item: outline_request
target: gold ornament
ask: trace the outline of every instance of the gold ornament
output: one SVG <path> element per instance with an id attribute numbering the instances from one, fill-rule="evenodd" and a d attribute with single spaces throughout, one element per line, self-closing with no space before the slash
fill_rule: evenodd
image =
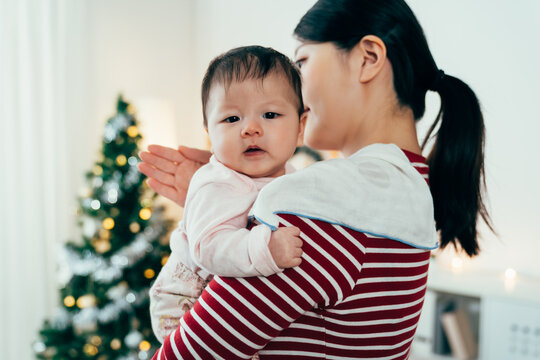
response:
<path id="1" fill-rule="evenodd" d="M 146 351 L 150 350 L 151 346 L 151 345 L 148 341 L 144 340 L 142 341 L 141 341 L 139 345 L 139 349 L 142 351 Z"/>
<path id="2" fill-rule="evenodd" d="M 110 240 L 111 234 L 109 230 L 104 229 L 100 229 L 99 233 L 100 239 Z"/>
<path id="3" fill-rule="evenodd" d="M 146 269 L 144 272 L 144 276 L 148 279 L 152 279 L 155 275 L 155 271 L 152 269 Z"/>
<path id="4" fill-rule="evenodd" d="M 169 256 L 167 255 L 168 256 L 163 256 L 161 262 L 162 266 L 165 266 L 166 262 L 167 263 Z"/>
<path id="5" fill-rule="evenodd" d="M 95 165 L 93 169 L 93 174 L 96 176 L 100 176 L 103 172 L 103 168 L 99 165 Z"/>
<path id="6" fill-rule="evenodd" d="M 151 207 L 153 203 L 152 199 L 148 198 L 146 198 L 141 201 L 141 206 L 146 208 L 150 208 Z"/>
<path id="7" fill-rule="evenodd" d="M 118 166 L 122 166 L 126 165 L 127 161 L 127 159 L 125 155 L 121 154 L 116 157 L 116 163 Z"/>
<path id="8" fill-rule="evenodd" d="M 135 126 L 133 125 L 127 128 L 127 132 L 128 136 L 132 137 L 132 138 L 136 137 L 139 133 L 138 128 Z"/>
<path id="9" fill-rule="evenodd" d="M 77 306 L 78 307 L 82 309 L 88 307 L 97 305 L 96 304 L 96 299 L 94 295 L 92 294 L 87 294 L 78 298 L 76 302 Z"/>
<path id="10" fill-rule="evenodd" d="M 140 225 L 136 222 L 132 222 L 129 226 L 130 231 L 133 233 L 138 233 L 140 230 Z"/>
<path id="11" fill-rule="evenodd" d="M 98 352 L 98 351 L 97 347 L 91 344 L 85 344 L 83 348 L 84 353 L 90 356 L 95 356 Z"/>
<path id="12" fill-rule="evenodd" d="M 96 346 L 100 346 L 102 343 L 102 338 L 96 335 L 94 336 L 92 336 L 90 340 L 90 343 Z"/>
<path id="13" fill-rule="evenodd" d="M 146 220 L 150 219 L 150 218 L 152 214 L 151 210 L 148 208 L 144 208 L 140 210 L 139 215 L 142 220 Z"/>
<path id="14" fill-rule="evenodd" d="M 111 249 L 111 245 L 109 241 L 110 240 L 102 239 L 98 239 L 94 241 L 93 240 L 92 244 L 97 253 L 103 254 Z"/>
<path id="15" fill-rule="evenodd" d="M 112 218 L 108 217 L 109 218 L 104 219 L 102 223 L 104 229 L 105 228 L 106 230 L 110 230 L 114 228 L 115 224 L 114 220 Z"/>
<path id="16" fill-rule="evenodd" d="M 73 307 L 75 304 L 75 300 L 73 296 L 69 295 L 64 298 L 64 305 L 68 307 Z"/>
<path id="17" fill-rule="evenodd" d="M 121 341 L 118 339 L 116 338 L 111 341 L 110 346 L 113 350 L 119 350 L 121 347 Z"/>

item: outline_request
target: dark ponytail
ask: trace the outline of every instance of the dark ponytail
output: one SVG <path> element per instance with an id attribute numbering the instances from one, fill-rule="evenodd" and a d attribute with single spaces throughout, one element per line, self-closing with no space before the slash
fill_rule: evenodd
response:
<path id="1" fill-rule="evenodd" d="M 479 103 L 473 91 L 462 81 L 439 70 L 432 56 L 422 29 L 412 11 L 403 0 L 319 0 L 301 19 L 294 32 L 300 40 L 314 42 L 331 42 L 338 48 L 346 52 L 351 50 L 365 35 L 375 35 L 382 39 L 385 44 L 394 75 L 394 87 L 401 106 L 410 107 L 417 122 L 425 113 L 425 96 L 428 89 L 437 91 L 441 98 L 441 109 L 424 142 L 423 149 L 431 135 L 438 127 L 432 151 L 428 156 L 430 187 L 434 202 L 436 227 L 440 232 L 442 249 L 450 243 L 462 248 L 470 257 L 479 253 L 477 229 L 477 220 L 480 215 L 492 231 L 491 222 L 483 200 L 483 192 L 485 188 L 484 171 L 484 125 Z"/>
<path id="2" fill-rule="evenodd" d="M 476 227 L 479 214 L 493 232 L 490 219 L 482 197 L 485 188 L 484 165 L 484 127 L 483 118 L 478 101 L 474 93 L 467 84 L 452 76 L 444 75 L 441 79 L 437 89 L 441 99 L 441 106 L 438 116 L 428 132 L 422 146 L 424 148 L 434 130 L 439 125 L 434 145 L 427 159 L 430 169 L 429 173 L 430 187 L 434 202 L 436 224 L 441 236 L 441 247 L 445 247 L 449 243 L 456 245 L 456 239 L 464 251 L 470 256 L 478 255 L 479 250 Z"/>

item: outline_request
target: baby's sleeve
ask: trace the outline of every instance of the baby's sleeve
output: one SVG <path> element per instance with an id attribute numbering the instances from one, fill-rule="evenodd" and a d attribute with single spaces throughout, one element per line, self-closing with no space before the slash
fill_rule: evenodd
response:
<path id="1" fill-rule="evenodd" d="M 258 225 L 249 230 L 235 228 L 225 223 L 214 228 L 214 232 L 201 239 L 191 251 L 192 258 L 204 269 L 213 274 L 222 276 L 235 277 L 267 276 L 283 271 L 275 263 L 268 247 L 268 243 L 271 236 L 271 229 L 265 225 Z"/>
<path id="2" fill-rule="evenodd" d="M 217 186 L 204 186 L 190 200 L 189 215 L 184 218 L 190 254 L 193 261 L 204 270 L 210 273 L 222 276 L 238 277 L 267 276 L 282 271 L 275 263 L 268 247 L 271 236 L 271 229 L 265 225 L 259 225 L 247 230 L 248 213 L 258 193 L 240 193 L 233 191 L 227 191 Z"/>

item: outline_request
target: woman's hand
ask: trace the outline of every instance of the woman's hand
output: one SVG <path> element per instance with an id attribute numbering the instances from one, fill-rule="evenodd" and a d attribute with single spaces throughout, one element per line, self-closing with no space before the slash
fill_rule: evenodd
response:
<path id="1" fill-rule="evenodd" d="M 173 201 L 182 207 L 184 206 L 189 185 L 190 180 L 197 169 L 208 162 L 211 155 L 208 151 L 180 146 L 178 150 L 171 148 L 158 145 L 150 145 L 147 151 L 142 151 L 139 155 L 142 161 L 138 165 L 138 169 L 149 178 L 147 182 L 150 187 L 159 194 Z"/>

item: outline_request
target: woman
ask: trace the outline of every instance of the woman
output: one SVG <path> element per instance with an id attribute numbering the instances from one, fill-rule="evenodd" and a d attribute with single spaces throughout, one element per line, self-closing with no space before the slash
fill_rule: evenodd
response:
<path id="1" fill-rule="evenodd" d="M 299 43 L 294 56 L 303 76 L 303 93 L 307 116 L 305 143 L 312 148 L 340 150 L 346 158 L 322 162 L 296 173 L 274 180 L 260 194 L 251 212 L 257 220 L 272 227 L 293 225 L 301 228 L 304 254 L 300 266 L 269 277 L 236 279 L 215 277 L 192 310 L 184 316 L 179 327 L 166 339 L 155 359 L 194 358 L 247 359 L 258 351 L 261 358 L 292 359 L 326 358 L 331 359 L 407 359 L 419 317 L 426 287 L 430 250 L 437 246 L 436 230 L 443 248 L 451 242 L 471 256 L 478 254 L 476 223 L 478 215 L 489 221 L 482 199 L 484 125 L 477 98 L 466 84 L 438 69 L 430 52 L 422 30 L 410 8 L 401 0 L 320 0 L 306 13 L 294 31 Z M 189 178 L 196 169 L 208 160 L 209 153 L 183 147 L 179 151 L 151 145 L 149 153 L 142 153 L 141 171 L 150 176 L 149 185 L 161 194 L 183 204 Z M 424 115 L 426 90 L 437 91 L 441 98 L 441 110 L 430 132 L 439 126 L 433 148 L 427 159 L 422 157 L 414 123 Z"/>

